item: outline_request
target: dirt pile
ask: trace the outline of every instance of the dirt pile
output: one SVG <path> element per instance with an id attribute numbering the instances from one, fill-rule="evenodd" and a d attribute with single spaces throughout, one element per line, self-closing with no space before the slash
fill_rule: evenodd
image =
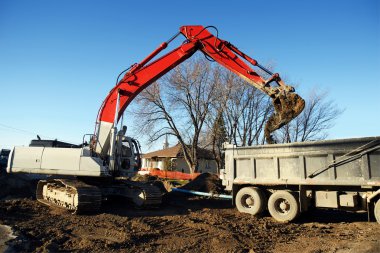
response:
<path id="1" fill-rule="evenodd" d="M 224 188 L 221 181 L 217 175 L 208 173 L 203 173 L 190 182 L 182 187 L 180 187 L 181 189 L 205 192 L 220 193 L 218 194 L 224 193 Z"/>

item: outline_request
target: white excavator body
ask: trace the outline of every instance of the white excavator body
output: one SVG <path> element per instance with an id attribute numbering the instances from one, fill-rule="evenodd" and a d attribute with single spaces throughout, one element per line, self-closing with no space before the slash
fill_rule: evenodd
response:
<path id="1" fill-rule="evenodd" d="M 67 148 L 45 147 L 27 147 L 19 146 L 13 148 L 9 157 L 7 171 L 9 173 L 23 173 L 40 174 L 59 175 L 82 176 L 92 176 L 97 177 L 106 176 L 110 176 L 107 166 L 103 166 L 103 161 L 98 157 L 91 156 L 91 152 L 88 147 L 78 148 Z"/>

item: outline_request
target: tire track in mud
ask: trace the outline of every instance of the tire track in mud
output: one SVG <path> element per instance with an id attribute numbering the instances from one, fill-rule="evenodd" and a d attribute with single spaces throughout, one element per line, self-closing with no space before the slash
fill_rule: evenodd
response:
<path id="1" fill-rule="evenodd" d="M 122 203 L 111 213 L 105 213 L 77 216 L 51 210 L 30 199 L 0 201 L 0 222 L 13 227 L 18 238 L 12 242 L 12 248 L 17 252 L 115 252 L 214 252 L 218 253 L 229 252 L 303 252 L 319 252 L 323 253 L 338 252 L 334 249 L 359 249 L 363 243 L 377 250 L 368 252 L 380 252 L 378 224 L 372 224 L 351 215 L 345 222 L 335 221 L 331 217 L 341 213 L 321 212 L 304 217 L 297 223 L 276 223 L 267 214 L 260 218 L 256 218 L 246 214 L 241 214 L 237 210 L 222 203 L 218 203 L 212 200 L 192 199 L 185 201 L 181 198 L 176 198 L 176 207 L 169 205 L 160 210 L 132 211 L 124 211 Z M 311 215 L 319 215 L 325 217 L 321 222 L 310 220 Z"/>
<path id="2" fill-rule="evenodd" d="M 150 241 L 149 244 L 151 251 L 156 252 L 164 251 L 165 252 L 216 252 L 215 249 L 226 248 L 230 249 L 230 253 L 234 247 L 231 248 L 230 245 L 220 245 L 228 242 L 235 241 L 231 235 L 225 229 L 202 222 L 200 218 L 190 214 L 189 217 L 179 216 L 152 217 L 142 218 L 140 222 L 150 227 L 150 231 L 156 231 L 157 236 Z"/>
<path id="3" fill-rule="evenodd" d="M 196 212 L 192 212 L 185 216 L 148 217 L 141 220 L 153 229 L 160 231 L 161 235 L 159 239 L 154 242 L 164 245 L 174 240 L 179 244 L 182 244 L 181 250 L 187 250 L 191 251 L 195 247 L 202 251 L 213 252 L 234 252 L 239 249 L 244 249 L 248 251 L 253 248 L 256 252 L 261 252 L 269 245 L 257 245 L 258 237 L 262 238 L 259 234 L 252 236 L 252 233 L 257 230 L 246 228 L 250 221 L 254 223 L 258 220 L 251 220 L 251 216 L 238 214 L 233 208 L 224 210 L 206 209 Z M 202 243 L 202 247 L 197 245 Z M 219 251 L 215 249 L 224 249 Z"/>

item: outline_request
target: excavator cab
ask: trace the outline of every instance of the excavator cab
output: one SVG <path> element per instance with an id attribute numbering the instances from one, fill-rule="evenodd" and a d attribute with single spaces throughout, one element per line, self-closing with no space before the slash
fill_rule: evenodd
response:
<path id="1" fill-rule="evenodd" d="M 116 170 L 118 175 L 124 177 L 130 177 L 135 175 L 141 166 L 141 158 L 140 149 L 137 141 L 131 137 L 123 136 L 121 143 L 117 146 L 121 149 L 116 151 L 116 155 L 117 165 Z"/>

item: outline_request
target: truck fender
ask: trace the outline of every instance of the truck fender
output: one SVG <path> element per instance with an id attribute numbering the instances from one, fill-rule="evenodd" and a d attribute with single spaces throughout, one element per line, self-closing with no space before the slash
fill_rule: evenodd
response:
<path id="1" fill-rule="evenodd" d="M 378 190 L 374 192 L 370 195 L 367 197 L 367 202 L 369 203 L 373 201 L 371 200 L 375 200 L 377 199 L 376 197 L 380 195 L 380 189 L 378 189 Z"/>

